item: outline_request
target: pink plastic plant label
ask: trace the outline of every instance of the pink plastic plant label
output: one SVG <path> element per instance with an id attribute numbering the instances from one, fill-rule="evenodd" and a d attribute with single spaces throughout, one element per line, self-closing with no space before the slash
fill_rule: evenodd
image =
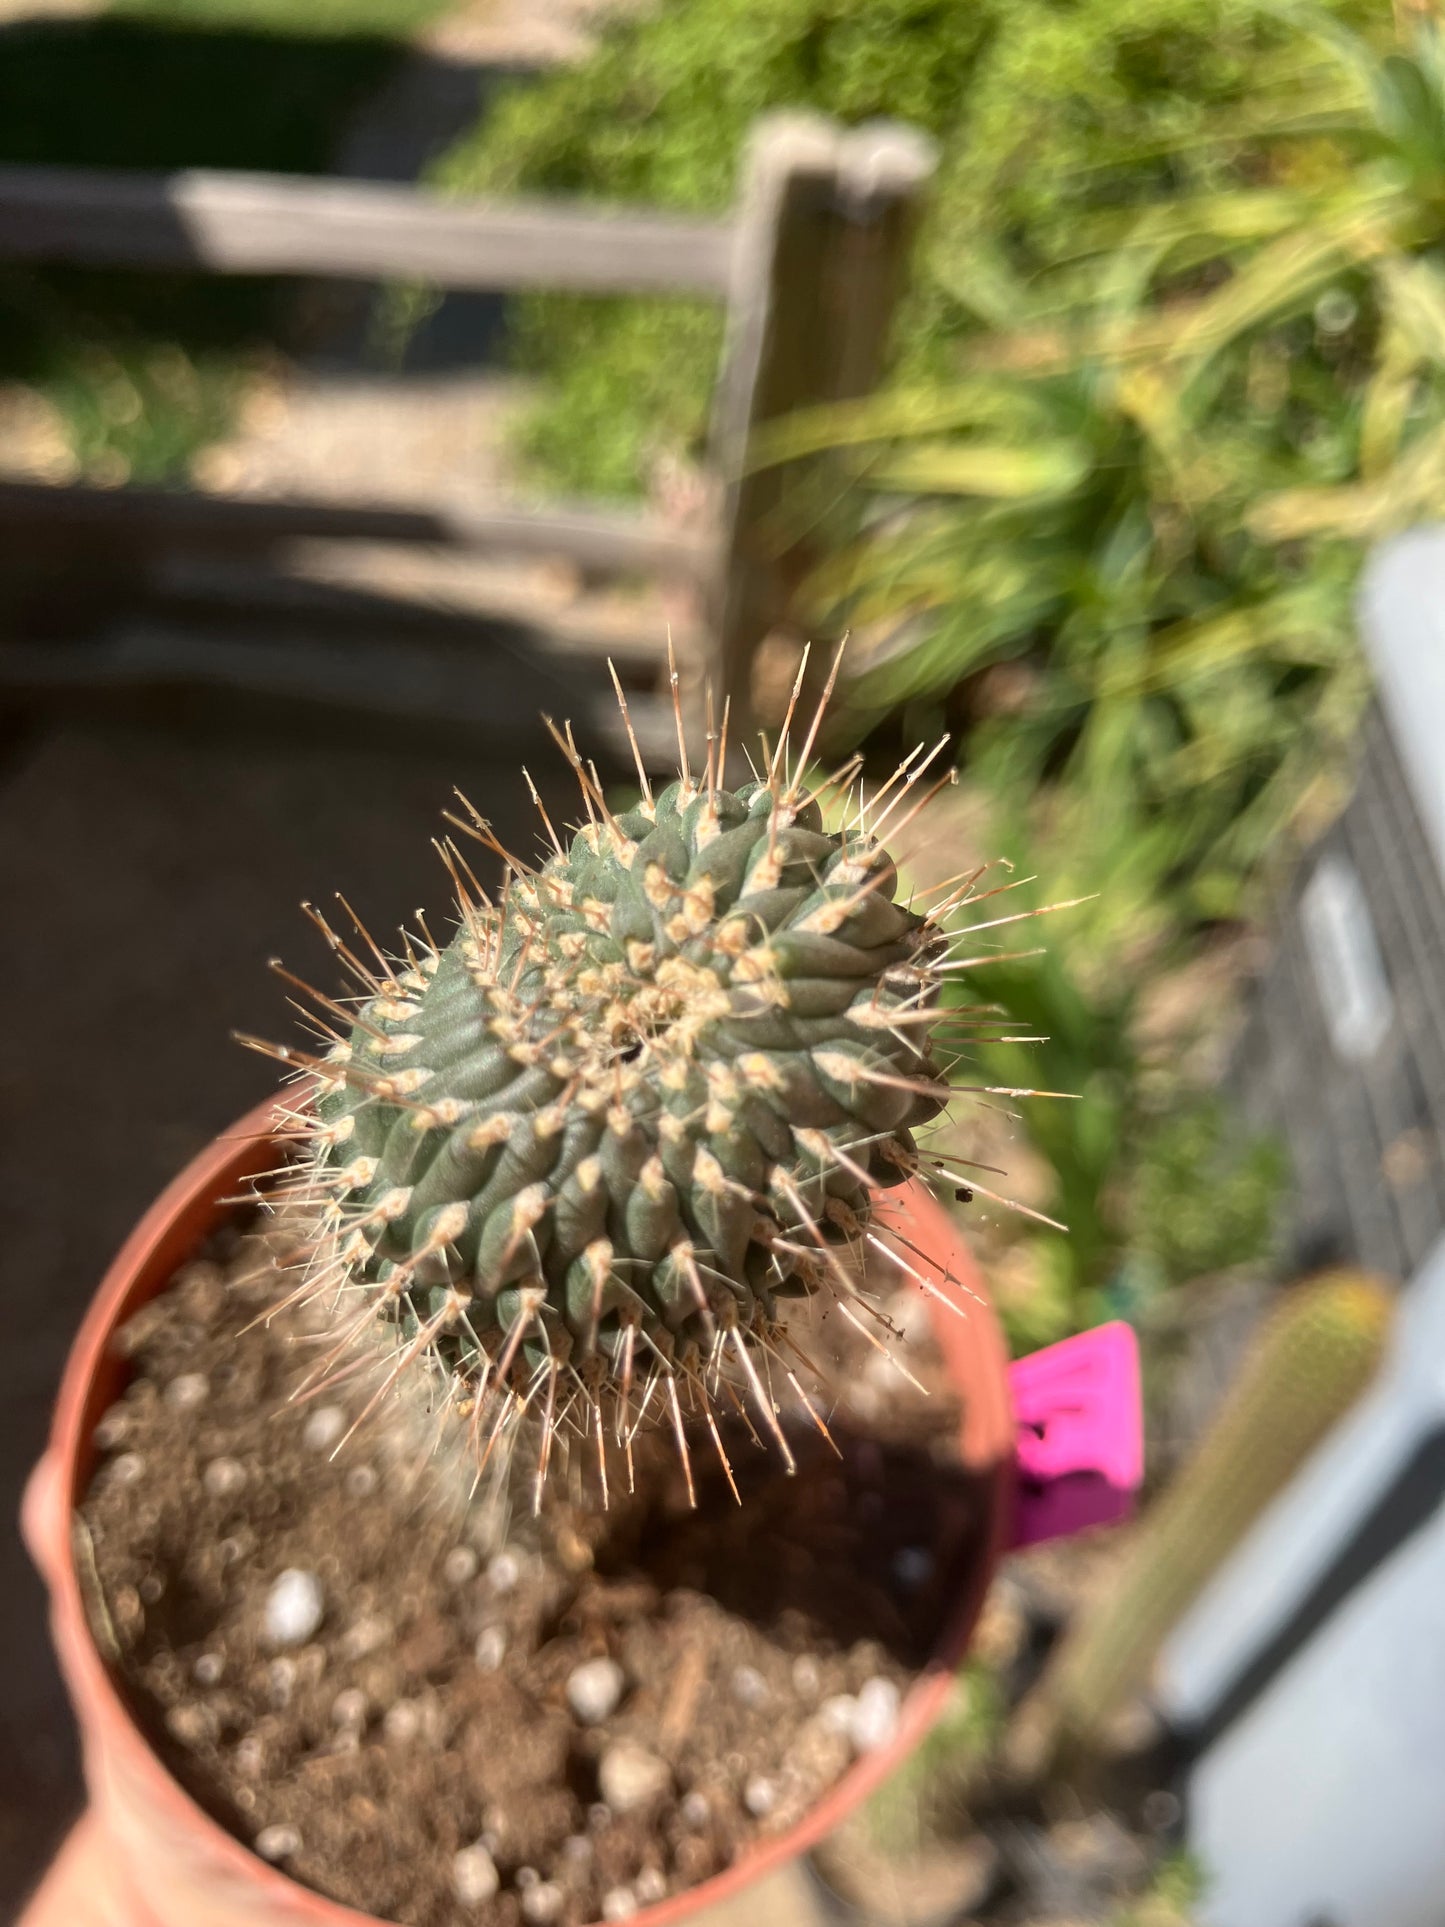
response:
<path id="1" fill-rule="evenodd" d="M 1143 1425 L 1137 1340 L 1127 1323 L 1115 1322 L 1071 1338 L 1016 1362 L 1009 1373 L 1017 1426 L 1018 1478 L 1014 1546 L 1021 1547 L 1119 1521 L 1129 1515 L 1143 1476 Z"/>

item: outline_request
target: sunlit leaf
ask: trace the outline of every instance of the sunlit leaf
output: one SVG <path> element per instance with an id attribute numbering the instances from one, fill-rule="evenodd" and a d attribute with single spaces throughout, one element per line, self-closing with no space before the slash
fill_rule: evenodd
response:
<path id="1" fill-rule="evenodd" d="M 1343 209 L 1322 216 L 1308 228 L 1283 235 L 1187 317 L 1174 336 L 1168 352 L 1179 362 L 1211 356 L 1262 323 L 1309 308 L 1314 297 L 1347 263 L 1365 261 L 1386 251 L 1391 245 L 1390 216 L 1399 211 L 1399 193 L 1379 190 L 1351 200 Z"/>
<path id="2" fill-rule="evenodd" d="M 796 411 L 786 417 L 763 425 L 755 434 L 749 466 L 761 468 L 839 448 L 849 448 L 972 427 L 1018 425 L 1030 412 L 1015 390 L 1001 391 L 998 383 L 960 379 L 944 387 L 909 390 L 886 390 L 857 402 L 837 403 Z"/>
<path id="3" fill-rule="evenodd" d="M 1330 664 L 1338 654 L 1338 641 L 1320 629 L 1321 601 L 1315 590 L 1282 593 L 1266 602 L 1229 611 L 1205 621 L 1179 624 L 1155 635 L 1147 661 L 1113 663 L 1098 685 L 1101 697 L 1162 690 L 1178 682 L 1219 673 L 1247 657 L 1260 655 L 1301 664 Z"/>
<path id="4" fill-rule="evenodd" d="M 892 491 L 1018 499 L 1067 495 L 1088 475 L 1090 460 L 1087 448 L 1066 442 L 1019 447 L 943 442 L 927 443 L 892 454 L 867 474 L 871 486 Z"/>
<path id="5" fill-rule="evenodd" d="M 1445 276 L 1432 261 L 1387 256 L 1378 263 L 1377 271 L 1391 323 L 1416 357 L 1445 366 Z"/>
<path id="6" fill-rule="evenodd" d="M 1319 535 L 1342 537 L 1361 543 L 1372 541 L 1445 511 L 1445 429 L 1444 425 L 1423 436 L 1397 456 L 1390 468 L 1372 483 L 1328 489 L 1284 490 L 1263 500 L 1249 516 L 1249 531 L 1260 540 L 1279 542 Z"/>
<path id="7" fill-rule="evenodd" d="M 1398 451 L 1417 386 L 1418 350 L 1392 319 L 1382 327 L 1378 363 L 1366 386 L 1360 407 L 1359 462 L 1361 477 L 1367 482 L 1374 481 L 1386 472 Z"/>

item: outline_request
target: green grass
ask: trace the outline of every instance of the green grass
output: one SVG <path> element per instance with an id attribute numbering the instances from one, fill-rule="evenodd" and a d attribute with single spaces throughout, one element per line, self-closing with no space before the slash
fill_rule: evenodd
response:
<path id="1" fill-rule="evenodd" d="M 440 10 L 437 0 L 311 0 L 304 8 L 283 0 L 124 0 L 106 15 L 72 20 L 29 20 L 0 26 L 0 162 L 159 170 L 202 167 L 315 174 L 327 171 L 345 122 L 402 58 L 401 36 Z M 226 432 L 252 359 L 278 336 L 285 290 L 275 282 L 247 278 L 0 267 L 0 379 L 27 383 L 49 402 L 78 469 L 109 480 L 182 479 L 197 451 Z"/>

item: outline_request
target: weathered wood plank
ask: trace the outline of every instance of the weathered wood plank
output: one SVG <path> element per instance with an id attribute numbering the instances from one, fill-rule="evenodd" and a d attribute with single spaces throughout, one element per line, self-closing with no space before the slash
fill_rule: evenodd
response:
<path id="1" fill-rule="evenodd" d="M 714 408 L 711 457 L 725 488 L 722 531 L 711 589 L 712 679 L 719 700 L 729 700 L 737 742 L 750 728 L 752 662 L 759 644 L 780 619 L 808 557 L 779 518 L 797 470 L 754 465 L 756 431 L 804 406 L 868 393 L 881 373 L 887 335 L 915 222 L 938 157 L 933 142 L 907 126 L 879 121 L 849 131 L 817 115 L 770 116 L 757 127 L 740 210 L 724 367 Z"/>
<path id="2" fill-rule="evenodd" d="M 427 509 L 306 500 L 264 499 L 137 487 L 114 489 L 0 481 L 0 545 L 18 536 L 28 545 L 88 539 L 157 546 L 185 542 L 218 549 L 249 549 L 290 540 L 331 539 L 453 547 L 504 554 L 560 556 L 595 574 L 695 574 L 708 567 L 713 546 L 700 536 L 639 516 L 584 506 L 542 509 L 450 503 Z"/>
<path id="3" fill-rule="evenodd" d="M 555 201 L 451 202 L 410 187 L 270 175 L 193 170 L 165 175 L 13 165 L 0 167 L 0 260 L 214 272 L 421 280 L 447 288 L 500 290 L 545 287 L 591 293 L 670 291 L 727 294 L 734 234 L 730 222 L 676 217 L 619 207 Z"/>

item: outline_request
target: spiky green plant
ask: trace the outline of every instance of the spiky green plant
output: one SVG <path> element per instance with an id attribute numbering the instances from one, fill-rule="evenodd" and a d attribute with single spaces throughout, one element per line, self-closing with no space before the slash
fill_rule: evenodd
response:
<path id="1" fill-rule="evenodd" d="M 628 1441 L 643 1412 L 671 1422 L 691 1491 L 687 1419 L 706 1421 L 721 1454 L 712 1401 L 747 1402 L 790 1459 L 775 1399 L 800 1355 L 781 1317 L 787 1301 L 825 1291 L 864 1332 L 878 1318 L 848 1255 L 876 1245 L 943 1299 L 876 1200 L 921 1166 L 913 1135 L 952 1095 L 935 1054 L 953 911 L 977 896 L 971 877 L 927 914 L 895 900 L 898 874 L 880 839 L 920 809 L 916 788 L 934 757 L 915 752 L 882 789 L 827 829 L 822 801 L 839 782 L 808 788 L 806 775 L 824 704 L 790 766 L 786 725 L 759 778 L 733 790 L 723 786 L 725 743 L 710 735 L 703 774 L 690 770 L 679 716 L 680 776 L 654 795 L 639 756 L 640 803 L 615 814 L 568 731 L 553 732 L 580 784 L 587 821 L 564 838 L 541 809 L 552 851 L 537 869 L 504 849 L 471 806 L 450 820 L 504 862 L 504 885 L 489 897 L 453 842 L 443 848 L 461 919 L 450 942 L 407 942 L 404 960 L 352 947 L 317 917 L 359 995 L 349 1007 L 312 993 L 339 1028 L 325 1056 L 262 1045 L 303 1072 L 305 1095 L 294 1117 L 310 1148 L 291 1194 L 315 1219 L 295 1294 L 346 1307 L 337 1347 L 388 1330 L 395 1354 L 371 1404 L 406 1377 L 463 1414 L 480 1464 L 531 1415 L 539 1420 L 538 1492 L 557 1436 L 591 1439 L 605 1486 L 607 1437 Z"/>

